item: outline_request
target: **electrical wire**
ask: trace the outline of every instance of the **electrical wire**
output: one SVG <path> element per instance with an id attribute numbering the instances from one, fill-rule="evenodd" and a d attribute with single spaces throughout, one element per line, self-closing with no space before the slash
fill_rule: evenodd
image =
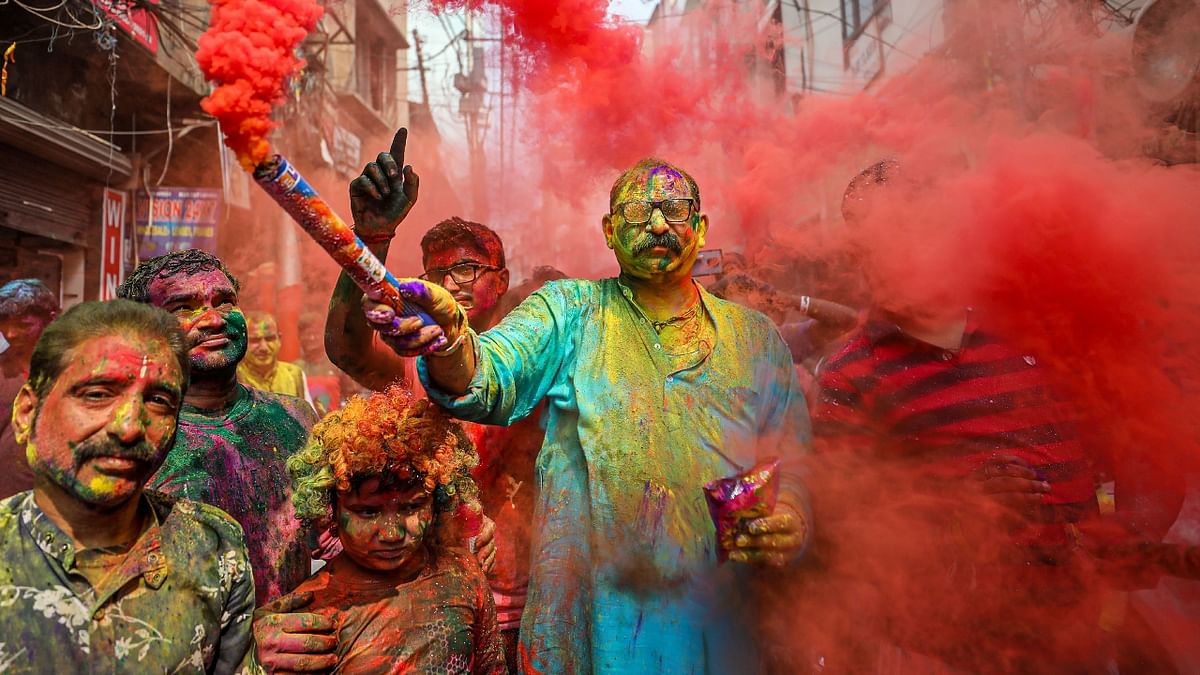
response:
<path id="1" fill-rule="evenodd" d="M 92 11 L 95 18 L 95 25 L 84 24 L 71 13 L 69 6 L 64 2 L 52 8 L 46 9 L 32 7 L 19 0 L 7 0 L 13 4 L 49 23 L 69 29 L 88 30 L 94 31 L 103 28 L 104 21 L 97 10 Z M 76 23 L 68 24 L 46 14 L 43 12 L 52 11 L 60 8 L 66 12 Z"/>
<path id="2" fill-rule="evenodd" d="M 167 78 L 166 97 L 166 111 L 165 115 L 168 130 L 167 139 L 168 143 L 162 171 L 156 183 L 156 187 L 160 187 L 164 180 L 170 164 L 175 136 L 172 132 L 171 111 L 171 95 L 172 83 L 174 78 L 168 74 Z"/>
<path id="3" fill-rule="evenodd" d="M 30 7 L 26 5 L 23 5 L 26 9 L 37 12 L 48 12 L 57 10 L 65 5 L 69 0 L 61 0 L 56 5 L 44 8 L 36 7 Z M 15 2 L 15 4 L 21 5 L 21 2 Z"/>

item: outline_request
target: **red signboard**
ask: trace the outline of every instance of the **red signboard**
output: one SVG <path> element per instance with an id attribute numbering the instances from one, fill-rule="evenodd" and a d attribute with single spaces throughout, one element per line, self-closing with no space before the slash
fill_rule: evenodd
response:
<path id="1" fill-rule="evenodd" d="M 102 203 L 102 228 L 100 300 L 116 299 L 116 291 L 124 276 L 124 229 L 127 199 L 126 193 L 105 188 Z"/>
<path id="2" fill-rule="evenodd" d="M 92 0 L 93 4 L 100 9 L 122 29 L 151 52 L 156 55 L 158 46 L 158 35 L 156 19 L 155 15 L 147 9 L 138 6 L 134 0 Z M 148 0 L 148 4 L 158 5 L 161 0 Z"/>

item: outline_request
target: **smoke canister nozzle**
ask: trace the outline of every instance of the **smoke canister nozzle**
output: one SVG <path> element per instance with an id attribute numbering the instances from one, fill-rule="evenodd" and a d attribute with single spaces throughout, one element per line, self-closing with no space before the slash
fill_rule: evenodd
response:
<path id="1" fill-rule="evenodd" d="M 762 461 L 743 473 L 709 482 L 703 488 L 710 514 L 715 525 L 718 545 L 718 561 L 725 562 L 737 536 L 746 533 L 744 525 L 747 521 L 771 515 L 775 508 L 779 490 L 778 459 L 774 458 Z"/>
<path id="2" fill-rule="evenodd" d="M 425 326 L 437 325 L 426 312 L 401 296 L 398 281 L 347 225 L 317 193 L 298 171 L 281 155 L 276 154 L 270 159 L 258 165 L 253 172 L 254 179 L 300 226 L 317 243 L 341 266 L 359 287 L 372 296 L 394 308 L 399 316 L 419 318 Z"/>

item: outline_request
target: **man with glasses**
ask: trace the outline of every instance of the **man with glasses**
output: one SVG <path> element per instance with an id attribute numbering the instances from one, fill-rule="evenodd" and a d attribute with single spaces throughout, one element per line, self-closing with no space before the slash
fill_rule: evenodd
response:
<path id="1" fill-rule="evenodd" d="M 766 316 L 707 294 L 689 275 L 708 228 L 696 183 L 687 173 L 664 161 L 647 158 L 620 176 L 613 186 L 601 232 L 622 268 L 617 279 L 553 281 L 534 293 L 492 329 L 479 334 L 452 292 L 420 279 L 403 282 L 405 296 L 425 309 L 439 326 L 428 328 L 374 302 L 365 307 L 367 318 L 397 355 L 418 356 L 418 373 L 431 398 L 463 419 L 504 426 L 525 418 L 545 398 L 545 439 L 537 462 L 539 489 L 535 518 L 530 589 L 520 634 L 522 672 L 752 672 L 761 669 L 743 612 L 745 583 L 758 569 L 750 564 L 784 565 L 796 559 L 808 542 L 808 501 L 797 468 L 809 437 L 808 415 L 787 347 Z M 702 490 L 707 482 L 743 472 L 771 456 L 781 458 L 779 503 L 771 514 L 745 521 L 727 554 L 736 564 L 718 565 L 718 543 Z"/>

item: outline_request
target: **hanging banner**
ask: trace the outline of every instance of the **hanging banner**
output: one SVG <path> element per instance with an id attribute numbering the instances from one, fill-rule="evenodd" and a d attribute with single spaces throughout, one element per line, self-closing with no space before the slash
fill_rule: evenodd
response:
<path id="1" fill-rule="evenodd" d="M 159 38 L 156 17 L 151 10 L 132 0 L 92 0 L 93 4 L 100 9 L 119 26 L 152 54 L 157 54 Z M 161 0 L 145 0 L 145 5 L 154 6 L 159 5 Z"/>
<path id="2" fill-rule="evenodd" d="M 148 192 L 137 193 L 135 223 L 138 242 L 138 256 L 141 261 L 172 251 L 194 248 L 215 252 L 217 229 L 221 211 L 221 190 L 202 188 L 158 188 Z"/>
<path id="3" fill-rule="evenodd" d="M 127 198 L 126 193 L 107 188 L 103 191 L 102 208 L 101 270 L 99 300 L 109 300 L 117 297 L 116 290 L 124 278 L 124 232 Z"/>

